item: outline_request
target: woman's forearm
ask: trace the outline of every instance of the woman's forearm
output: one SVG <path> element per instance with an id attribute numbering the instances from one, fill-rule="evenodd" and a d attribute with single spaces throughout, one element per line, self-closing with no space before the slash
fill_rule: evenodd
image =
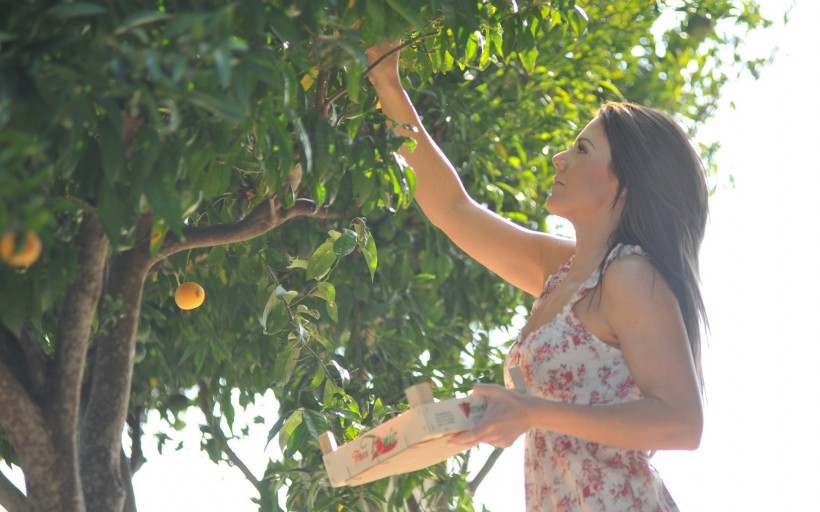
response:
<path id="1" fill-rule="evenodd" d="M 467 446 L 486 443 L 501 447 L 510 446 L 522 433 L 535 429 L 558 433 L 605 445 L 634 450 L 695 449 L 699 445 L 703 426 L 702 406 L 699 400 L 687 404 L 671 405 L 658 398 L 648 397 L 635 401 L 611 405 L 580 405 L 558 402 L 531 395 L 523 395 L 496 385 L 476 384 L 472 394 L 487 399 L 488 407 L 481 424 L 454 437 L 453 442 Z"/>
<path id="2" fill-rule="evenodd" d="M 636 450 L 652 450 L 669 449 L 692 450 L 697 448 L 700 442 L 703 426 L 703 420 L 701 408 L 694 406 L 684 409 L 671 407 L 659 399 L 651 397 L 621 404 L 596 406 L 559 403 L 535 397 L 529 397 L 524 418 L 528 429 L 537 428 L 564 434 L 607 445 Z"/>
<path id="3" fill-rule="evenodd" d="M 386 83 L 376 83 L 376 89 L 382 110 L 390 121 L 392 128 L 397 135 L 415 140 L 415 146 L 412 150 L 405 144 L 398 153 L 404 158 L 417 176 L 416 201 L 431 221 L 436 224 L 447 217 L 452 208 L 470 200 L 454 167 L 425 129 L 407 93 L 397 78 Z"/>

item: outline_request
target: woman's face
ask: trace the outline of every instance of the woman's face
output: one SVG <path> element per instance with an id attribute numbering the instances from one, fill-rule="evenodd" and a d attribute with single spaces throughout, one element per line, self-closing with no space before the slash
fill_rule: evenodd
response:
<path id="1" fill-rule="evenodd" d="M 618 182 L 611 170 L 611 152 L 609 142 L 605 134 L 602 119 L 596 118 L 585 127 L 576 140 L 572 147 L 555 155 L 552 159 L 556 169 L 555 181 L 546 204 L 549 211 L 554 214 L 575 222 L 599 218 L 603 213 L 608 218 L 612 213 L 612 203 L 618 191 Z"/>

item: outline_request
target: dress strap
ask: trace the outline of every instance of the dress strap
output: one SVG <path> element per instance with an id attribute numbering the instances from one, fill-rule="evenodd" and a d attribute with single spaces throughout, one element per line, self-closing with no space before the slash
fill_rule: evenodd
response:
<path id="1" fill-rule="evenodd" d="M 585 296 L 589 290 L 595 288 L 598 284 L 602 275 L 602 271 L 605 272 L 609 265 L 614 261 L 623 257 L 635 254 L 646 256 L 646 252 L 639 246 L 620 243 L 611 250 L 606 259 L 602 270 L 599 266 L 579 288 L 572 297 L 569 302 L 570 308 Z"/>
<path id="2" fill-rule="evenodd" d="M 557 285 L 569 271 L 574 261 L 574 255 L 571 255 L 568 260 L 561 265 L 558 271 L 548 277 L 540 294 L 535 300 L 531 309 L 531 312 L 535 310 L 540 302 L 554 290 Z"/>

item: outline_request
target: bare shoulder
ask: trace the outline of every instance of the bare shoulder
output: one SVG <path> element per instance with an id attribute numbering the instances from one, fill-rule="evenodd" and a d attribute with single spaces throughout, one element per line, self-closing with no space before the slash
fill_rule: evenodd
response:
<path id="1" fill-rule="evenodd" d="M 686 342 L 686 334 L 677 298 L 666 280 L 647 257 L 637 254 L 632 254 L 620 258 L 612 262 L 604 274 L 601 289 L 601 312 L 616 342 L 624 349 L 627 344 L 634 345 L 641 340 L 645 341 L 663 339 L 670 341 L 674 339 Z"/>
<path id="2" fill-rule="evenodd" d="M 607 289 L 621 297 L 624 294 L 651 295 L 664 292 L 664 290 L 671 291 L 667 282 L 654 266 L 649 258 L 643 255 L 635 253 L 619 258 L 611 263 L 607 268 L 602 279 L 602 285 L 605 294 Z"/>
<path id="3" fill-rule="evenodd" d="M 633 323 L 641 316 L 644 320 L 651 318 L 666 322 L 678 323 L 680 316 L 679 304 L 671 288 L 666 280 L 647 257 L 639 254 L 632 254 L 620 258 L 610 264 L 603 276 L 601 289 L 604 312 L 608 320 L 616 331 L 621 330 L 626 322 Z"/>

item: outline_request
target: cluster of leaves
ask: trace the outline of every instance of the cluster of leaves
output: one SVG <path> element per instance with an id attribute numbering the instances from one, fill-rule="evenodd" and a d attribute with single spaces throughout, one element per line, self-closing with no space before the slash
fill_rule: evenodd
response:
<path id="1" fill-rule="evenodd" d="M 331 489 L 327 484 L 316 437 L 329 428 L 344 442 L 395 413 L 407 386 L 422 378 L 433 380 L 443 397 L 466 391 L 473 381 L 499 381 L 504 349 L 488 333 L 509 323 L 526 299 L 462 255 L 413 208 L 414 174 L 391 155 L 403 141 L 391 136 L 367 82 L 364 49 L 381 38 L 403 36 L 402 65 L 407 86 L 429 130 L 457 166 L 471 195 L 488 207 L 529 228 L 546 229 L 542 202 L 551 183 L 550 155 L 572 139 L 603 100 L 631 100 L 673 112 L 692 129 L 712 114 L 721 86 L 737 72 L 735 59 L 756 71 L 761 61 L 738 58 L 739 36 L 719 32 L 722 23 L 752 29 L 766 26 L 754 3 L 722 0 L 629 2 L 427 0 L 111 1 L 59 1 L 0 2 L 0 232 L 26 227 L 42 233 L 44 258 L 25 273 L 0 267 L 0 322 L 18 335 L 27 326 L 47 352 L 52 351 L 61 301 L 76 272 L 75 238 L 82 215 L 97 215 L 116 255 L 139 244 L 139 219 L 150 218 L 151 255 L 159 254 L 168 237 L 181 237 L 186 228 L 234 222 L 274 195 L 284 211 L 306 197 L 328 212 L 322 219 L 294 219 L 255 240 L 181 252 L 157 263 L 145 281 L 131 400 L 135 446 L 145 411 L 157 409 L 172 427 L 182 428 L 179 411 L 198 404 L 213 421 L 203 427 L 203 447 L 215 461 L 224 460 L 236 413 L 233 397 L 237 389 L 241 407 L 272 388 L 280 406 L 270 438 L 278 434 L 285 458 L 271 463 L 257 485 L 264 510 L 277 510 L 280 493 L 290 510 L 354 509 L 385 502 L 397 509 L 417 500 L 426 479 L 442 480 L 427 497 L 467 511 L 472 508 L 465 473 L 448 475 L 443 466 L 358 488 Z M 173 304 L 173 290 L 181 280 L 196 280 L 208 291 L 202 308 L 182 314 Z M 97 317 L 95 334 L 112 320 Z"/>

